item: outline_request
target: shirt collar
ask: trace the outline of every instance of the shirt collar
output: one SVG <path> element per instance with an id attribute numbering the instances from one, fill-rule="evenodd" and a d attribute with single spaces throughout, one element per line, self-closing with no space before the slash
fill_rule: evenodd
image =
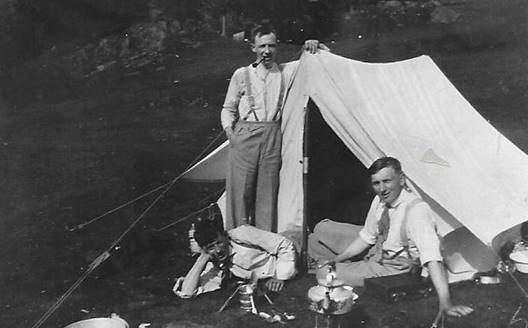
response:
<path id="1" fill-rule="evenodd" d="M 405 201 L 410 193 L 410 192 L 405 189 L 405 186 L 400 193 L 400 194 L 392 203 L 386 204 L 384 202 L 384 206 L 387 206 L 387 204 L 389 208 L 395 208 Z"/>
<path id="2" fill-rule="evenodd" d="M 251 64 L 250 66 L 258 75 L 265 76 L 269 73 L 274 73 L 279 71 L 279 69 L 277 63 L 273 63 L 272 67 L 270 69 L 264 68 L 266 67 L 262 64 L 261 64 L 256 67 L 253 67 Z"/>

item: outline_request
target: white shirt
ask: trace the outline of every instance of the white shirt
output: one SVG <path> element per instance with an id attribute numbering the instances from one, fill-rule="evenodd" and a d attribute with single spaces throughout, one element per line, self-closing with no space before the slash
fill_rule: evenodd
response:
<path id="1" fill-rule="evenodd" d="M 383 250 L 389 251 L 389 255 L 393 254 L 401 250 L 405 244 L 402 240 L 401 226 L 406 215 L 407 217 L 407 225 L 405 231 L 407 236 L 410 256 L 413 258 L 419 258 L 422 265 L 430 261 L 442 261 L 442 257 L 440 249 L 440 239 L 436 231 L 436 227 L 432 210 L 426 202 L 422 201 L 414 205 L 409 206 L 411 202 L 419 197 L 404 188 L 398 197 L 390 206 L 388 210 L 390 221 L 390 226 L 387 238 L 382 246 Z M 380 232 L 378 227 L 378 223 L 381 218 L 385 206 L 376 195 L 369 210 L 364 226 L 359 235 L 364 241 L 370 244 L 375 244 Z M 402 252 L 400 256 L 407 256 L 407 252 Z"/>
<path id="2" fill-rule="evenodd" d="M 293 242 L 281 235 L 262 230 L 250 225 L 243 225 L 233 229 L 228 232 L 231 242 L 232 249 L 230 254 L 233 254 L 231 272 L 237 277 L 246 279 L 250 278 L 253 271 L 259 279 L 262 278 L 274 277 L 281 280 L 287 280 L 293 277 L 296 273 L 295 264 L 296 252 Z"/>
<path id="3" fill-rule="evenodd" d="M 254 114 L 247 115 L 250 109 L 250 104 L 248 101 L 248 95 L 245 71 L 249 70 L 251 89 L 251 95 L 253 96 L 255 105 L 255 113 L 259 121 L 271 121 L 280 119 L 280 113 L 278 113 L 278 108 L 281 85 L 281 79 L 284 79 L 283 84 L 284 90 L 283 97 L 285 98 L 287 88 L 291 81 L 294 72 L 298 64 L 298 61 L 280 64 L 280 70 L 278 65 L 274 63 L 270 69 L 266 69 L 264 65 L 242 67 L 236 70 L 231 78 L 221 114 L 221 122 L 224 129 L 231 127 L 240 119 L 246 118 L 247 121 L 256 121 Z"/>

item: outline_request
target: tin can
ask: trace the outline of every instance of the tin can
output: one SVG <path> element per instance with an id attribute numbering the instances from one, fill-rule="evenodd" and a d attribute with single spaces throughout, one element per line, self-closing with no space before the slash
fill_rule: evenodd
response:
<path id="1" fill-rule="evenodd" d="M 253 286 L 246 284 L 245 285 L 241 285 L 239 288 L 239 300 L 241 309 L 242 309 L 249 312 L 252 311 Z"/>

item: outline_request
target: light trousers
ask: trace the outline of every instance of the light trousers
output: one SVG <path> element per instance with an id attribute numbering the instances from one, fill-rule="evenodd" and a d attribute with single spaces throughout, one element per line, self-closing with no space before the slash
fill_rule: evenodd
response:
<path id="1" fill-rule="evenodd" d="M 230 140 L 229 165 L 226 182 L 226 231 L 243 224 L 250 224 L 267 231 L 277 232 L 277 204 L 279 181 L 279 174 L 281 163 L 281 145 L 282 139 L 280 121 L 264 122 L 254 122 L 240 121 L 235 124 L 233 134 Z"/>
<path id="2" fill-rule="evenodd" d="M 360 238 L 359 233 L 363 227 L 358 225 L 337 222 L 325 219 L 318 223 L 315 227 L 313 233 L 309 235 L 308 242 L 308 252 L 309 256 L 318 261 L 331 260 L 338 254 L 344 251 L 356 238 Z M 336 277 L 348 285 L 355 286 L 363 286 L 365 278 L 379 277 L 404 273 L 411 270 L 407 269 L 402 270 L 391 265 L 378 263 L 372 258 L 365 257 L 365 259 L 359 259 L 356 261 L 349 261 L 336 264 Z M 325 278 L 326 267 L 322 267 L 316 274 L 317 278 Z"/>

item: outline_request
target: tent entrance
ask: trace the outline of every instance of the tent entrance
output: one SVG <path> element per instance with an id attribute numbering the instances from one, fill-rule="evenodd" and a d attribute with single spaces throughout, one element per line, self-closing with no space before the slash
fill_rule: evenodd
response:
<path id="1" fill-rule="evenodd" d="M 319 221 L 326 218 L 341 222 L 345 222 L 357 224 L 363 224 L 374 194 L 370 187 L 370 180 L 367 170 L 363 165 L 334 132 L 326 122 L 316 104 L 310 99 L 307 108 L 305 126 L 305 151 L 309 158 L 308 173 L 305 177 L 305 213 L 309 229 L 312 230 Z"/>

